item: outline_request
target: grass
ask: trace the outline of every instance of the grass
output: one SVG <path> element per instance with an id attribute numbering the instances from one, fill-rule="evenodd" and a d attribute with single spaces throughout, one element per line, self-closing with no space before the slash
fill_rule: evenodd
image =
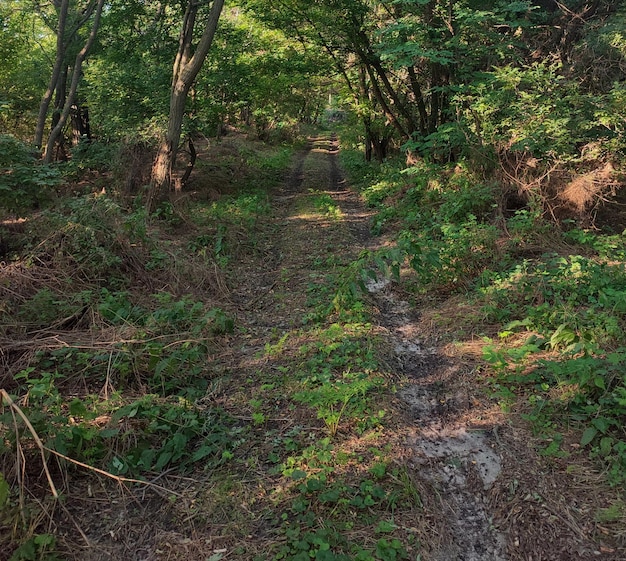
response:
<path id="1" fill-rule="evenodd" d="M 368 319 L 368 304 L 355 288 L 361 265 L 354 267 L 349 231 L 335 202 L 318 184 L 327 169 L 326 153 L 314 150 L 305 162 L 302 191 L 290 207 L 269 203 L 291 159 L 291 150 L 263 148 L 237 140 L 222 175 L 234 178 L 225 193 L 164 207 L 152 218 L 108 195 L 84 194 L 52 206 L 14 236 L 12 261 L 2 273 L 12 284 L 1 313 L 7 373 L 3 381 L 14 404 L 1 412 L 0 487 L 2 546 L 17 559 L 86 558 L 95 546 L 118 558 L 129 548 L 146 547 L 156 558 L 219 559 L 227 551 L 230 558 L 263 560 L 300 558 L 386 560 L 413 558 L 420 545 L 414 521 L 420 493 L 397 460 L 386 426 L 389 415 L 388 381 L 376 354 L 377 331 Z M 128 519 L 125 531 L 95 537 L 89 529 L 113 524 L 98 508 L 105 503 L 112 505 L 111 517 Z M 62 515 L 43 474 L 47 468 L 63 500 Z M 29 420 L 32 430 L 21 422 L 17 410 Z M 205 161 L 201 175 L 213 167 Z M 151 508 L 137 508 L 147 500 Z"/>

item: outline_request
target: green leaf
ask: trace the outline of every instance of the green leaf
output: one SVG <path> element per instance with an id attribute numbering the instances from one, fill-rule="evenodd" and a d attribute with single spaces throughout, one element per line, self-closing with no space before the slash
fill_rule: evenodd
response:
<path id="1" fill-rule="evenodd" d="M 320 494 L 318 498 L 321 503 L 333 503 L 338 501 L 341 495 L 340 489 L 330 489 Z"/>
<path id="2" fill-rule="evenodd" d="M 87 414 L 87 410 L 81 399 L 76 398 L 70 403 L 69 408 L 70 415 L 83 417 Z"/>
<path id="3" fill-rule="evenodd" d="M 214 453 L 215 450 L 213 446 L 203 445 L 194 452 L 191 459 L 192 462 L 196 462 Z"/>
<path id="4" fill-rule="evenodd" d="M 305 479 L 307 475 L 304 471 L 295 469 L 292 473 L 291 476 L 293 480 L 300 480 Z"/>
<path id="5" fill-rule="evenodd" d="M 321 549 L 316 552 L 315 559 L 318 561 L 335 561 L 337 560 L 337 556 L 332 552 L 328 549 Z"/>
<path id="6" fill-rule="evenodd" d="M 9 485 L 4 478 L 3 474 L 0 471 L 0 509 L 7 504 L 9 499 L 10 489 Z"/>
<path id="7" fill-rule="evenodd" d="M 382 520 L 378 525 L 375 531 L 378 533 L 387 533 L 392 532 L 399 527 L 393 523 L 388 521 Z"/>
<path id="8" fill-rule="evenodd" d="M 160 470 L 168 464 L 172 458 L 172 452 L 166 451 L 160 454 L 154 467 L 156 471 Z"/>
<path id="9" fill-rule="evenodd" d="M 306 485 L 308 493 L 309 492 L 313 492 L 321 490 L 323 487 L 323 483 L 320 479 L 314 478 L 312 478 L 307 481 Z"/>
<path id="10" fill-rule="evenodd" d="M 110 438 L 116 436 L 120 433 L 120 429 L 116 428 L 111 428 L 107 429 L 104 429 L 99 432 L 101 438 Z"/>
<path id="11" fill-rule="evenodd" d="M 588 427 L 583 433 L 580 444 L 582 445 L 580 446 L 585 446 L 589 444 L 595 437 L 598 433 L 598 430 L 594 427 Z"/>
<path id="12" fill-rule="evenodd" d="M 592 424 L 597 430 L 603 434 L 607 432 L 610 427 L 613 423 L 608 419 L 604 417 L 598 417 L 592 420 Z"/>

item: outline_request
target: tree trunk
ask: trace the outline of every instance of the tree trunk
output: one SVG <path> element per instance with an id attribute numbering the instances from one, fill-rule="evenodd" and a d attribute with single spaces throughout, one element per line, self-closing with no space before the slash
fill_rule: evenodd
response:
<path id="1" fill-rule="evenodd" d="M 34 143 L 39 150 L 42 145 L 46 118 L 48 114 L 49 107 L 53 94 L 57 87 L 58 82 L 63 66 L 65 58 L 66 45 L 64 40 L 65 34 L 69 4 L 69 0 L 62 0 L 59 11 L 59 17 L 57 33 L 57 42 L 55 62 L 48 86 L 41 100 L 36 128 L 35 130 Z"/>
<path id="2" fill-rule="evenodd" d="M 70 113 L 72 125 L 72 144 L 75 146 L 79 144 L 82 140 L 91 140 L 91 136 L 89 118 L 88 107 L 76 104 L 71 107 Z"/>
<path id="3" fill-rule="evenodd" d="M 407 68 L 411 85 L 420 116 L 419 125 L 421 136 L 427 136 L 427 130 L 428 116 L 425 104 L 424 99 L 415 69 L 412 65 Z"/>
<path id="4" fill-rule="evenodd" d="M 75 103 L 77 90 L 81 75 L 82 65 L 87 55 L 95 40 L 99 26 L 102 9 L 105 0 L 98 0 L 95 10 L 94 18 L 89 36 L 85 44 L 76 57 L 73 69 L 71 85 L 58 123 L 53 128 L 49 136 L 43 158 L 46 163 L 51 163 L 54 145 L 60 137 L 71 110 L 71 108 Z"/>
<path id="5" fill-rule="evenodd" d="M 195 52 L 191 56 L 193 34 L 193 30 L 199 5 L 194 2 L 189 2 L 184 18 L 181 30 L 178 52 L 173 67 L 173 75 L 167 132 L 160 146 L 153 165 L 151 182 L 147 198 L 146 206 L 149 213 L 153 213 L 159 203 L 167 199 L 172 184 L 172 171 L 174 166 L 179 145 L 187 95 L 199 72 L 211 46 L 225 0 L 213 0 L 206 25 Z"/>
<path id="6" fill-rule="evenodd" d="M 398 132 L 402 138 L 410 139 L 410 135 L 404 128 L 393 111 L 392 111 L 383 94 L 377 81 L 376 74 L 373 69 L 369 64 L 364 64 L 365 68 L 370 78 L 370 82 L 372 90 L 376 99 L 380 105 L 385 115 Z"/>

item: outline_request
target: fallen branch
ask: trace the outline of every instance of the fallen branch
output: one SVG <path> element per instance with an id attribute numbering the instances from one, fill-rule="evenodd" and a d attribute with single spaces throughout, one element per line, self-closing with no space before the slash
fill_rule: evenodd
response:
<path id="1" fill-rule="evenodd" d="M 45 446 L 27 417 L 21 409 L 13 400 L 4 389 L 0 389 L 0 395 L 10 408 L 19 415 L 26 425 L 40 451 L 42 457 L 43 465 L 51 491 L 55 499 L 59 497 L 58 492 L 55 486 L 48 468 L 45 452 L 52 454 L 64 460 L 89 470 L 113 479 L 119 483 L 136 483 L 155 488 L 182 498 L 182 494 L 176 492 L 151 482 L 116 475 L 106 471 L 76 460 Z"/>
<path id="2" fill-rule="evenodd" d="M 40 451 L 42 459 L 44 471 L 45 471 L 51 491 L 55 499 L 58 499 L 58 492 L 55 486 L 48 468 L 45 452 L 46 448 L 29 420 L 20 408 L 12 399 L 4 389 L 0 389 L 0 395 L 7 404 L 24 422 L 34 439 L 36 444 Z"/>

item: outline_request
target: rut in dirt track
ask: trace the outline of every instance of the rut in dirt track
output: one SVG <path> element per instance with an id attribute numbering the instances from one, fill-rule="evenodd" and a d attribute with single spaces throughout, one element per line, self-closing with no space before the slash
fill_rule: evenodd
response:
<path id="1" fill-rule="evenodd" d="M 488 435 L 480 431 L 469 431 L 463 423 L 444 420 L 454 398 L 443 400 L 441 396 L 453 393 L 445 384 L 455 378 L 454 366 L 441 356 L 436 348 L 427 346 L 421 341 L 416 313 L 407 302 L 394 293 L 391 283 L 384 281 L 369 283 L 369 289 L 379 311 L 378 321 L 386 331 L 395 355 L 395 378 L 408 380 L 399 394 L 407 404 L 414 418 L 414 425 L 410 430 L 406 444 L 410 449 L 411 467 L 438 489 L 444 499 L 441 503 L 447 510 L 443 514 L 448 526 L 440 532 L 445 537 L 439 550 L 431 552 L 431 559 L 439 561 L 502 561 L 506 559 L 504 538 L 493 527 L 486 494 L 500 472 L 500 460 Z M 331 187 L 335 187 L 335 198 L 347 216 L 356 239 L 371 249 L 377 242 L 369 233 L 368 216 L 359 197 L 349 189 L 338 190 L 341 176 L 335 160 L 337 151 L 336 143 L 331 143 Z"/>
<path id="2" fill-rule="evenodd" d="M 441 357 L 437 349 L 426 346 L 420 339 L 417 316 L 408 303 L 396 295 L 391 284 L 384 279 L 370 285 L 370 296 L 378 313 L 376 319 L 394 351 L 392 377 L 404 381 L 400 394 L 410 417 L 404 441 L 411 470 L 440 496 L 441 512 L 434 516 L 444 522 L 438 530 L 441 545 L 424 558 L 436 561 L 505 561 L 504 540 L 492 526 L 486 492 L 498 474 L 500 462 L 488 434 L 478 431 L 469 431 L 463 424 L 450 421 L 451 403 L 463 401 L 461 397 L 450 397 L 453 391 L 445 385 L 455 377 L 454 366 Z M 346 183 L 337 161 L 338 143 L 336 137 L 311 139 L 306 148 L 296 155 L 291 172 L 282 189 L 273 199 L 275 221 L 271 245 L 266 248 L 262 271 L 256 268 L 245 272 L 246 278 L 257 277 L 254 295 L 247 286 L 240 286 L 232 296 L 248 311 L 246 322 L 256 337 L 251 338 L 250 357 L 265 344 L 269 334 L 294 328 L 298 311 L 305 308 L 303 297 L 308 280 L 306 259 L 319 250 L 353 260 L 365 249 L 374 250 L 381 241 L 370 235 L 369 221 L 372 215 L 359 196 Z M 340 209 L 349 235 L 340 241 L 324 238 L 322 223 L 298 218 L 298 205 L 308 194 L 305 190 L 312 181 L 304 182 L 305 167 L 312 152 L 327 154 L 327 169 L 315 181 L 318 189 L 331 196 Z M 288 304 L 280 298 L 286 291 L 289 296 Z M 443 394 L 449 396 L 443 405 Z"/>

